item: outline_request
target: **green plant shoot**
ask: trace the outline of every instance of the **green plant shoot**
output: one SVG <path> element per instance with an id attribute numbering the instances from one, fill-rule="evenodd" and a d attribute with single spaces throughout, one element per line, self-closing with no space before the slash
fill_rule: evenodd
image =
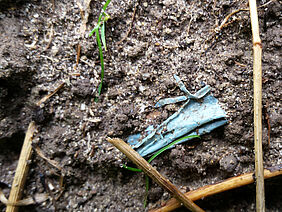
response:
<path id="1" fill-rule="evenodd" d="M 97 44 L 98 45 L 99 55 L 101 67 L 101 81 L 98 88 L 98 96 L 100 96 L 102 90 L 102 86 L 104 77 L 104 60 L 103 56 L 102 43 L 103 45 L 106 52 L 107 50 L 106 46 L 105 29 L 105 23 L 110 17 L 105 11 L 107 7 L 111 0 L 107 0 L 105 4 L 102 9 L 102 11 L 99 16 L 97 25 L 94 28 L 90 33 L 89 36 L 90 38 L 95 32 Z M 100 37 L 100 30 L 101 32 L 101 40 Z M 98 99 L 95 100 L 98 101 Z M 101 41 L 102 39 L 102 42 Z"/>
<path id="2" fill-rule="evenodd" d="M 172 146 L 186 139 L 191 138 L 200 138 L 200 136 L 198 135 L 191 135 L 189 136 L 185 136 L 176 140 L 159 150 L 152 156 L 150 157 L 148 161 L 149 163 L 153 160 L 159 155 L 166 150 Z M 138 172 L 142 172 L 142 170 L 140 169 L 135 168 L 126 166 L 127 165 L 123 165 L 123 167 L 129 170 Z"/>
<path id="3" fill-rule="evenodd" d="M 150 157 L 148 161 L 149 163 L 153 160 L 159 155 L 166 150 L 172 146 L 188 138 L 200 138 L 200 136 L 198 135 L 191 135 L 189 136 L 185 136 L 176 140 L 164 147 L 157 151 L 154 155 Z M 144 208 L 146 208 L 148 192 L 149 188 L 149 179 L 147 175 L 145 176 L 146 194 L 144 200 Z M 142 170 L 137 168 L 130 167 L 123 164 L 123 168 L 127 169 L 131 171 L 140 172 L 142 172 Z"/>

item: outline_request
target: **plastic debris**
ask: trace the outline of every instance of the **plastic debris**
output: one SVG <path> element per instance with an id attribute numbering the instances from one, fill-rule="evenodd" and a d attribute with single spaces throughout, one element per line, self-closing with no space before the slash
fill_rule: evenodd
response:
<path id="1" fill-rule="evenodd" d="M 206 86 L 193 95 L 188 91 L 178 76 L 174 75 L 175 80 L 180 88 L 185 94 L 185 96 L 179 96 L 179 97 L 163 99 L 156 103 L 155 107 L 161 107 L 165 105 L 179 102 L 186 101 L 180 109 L 161 124 L 156 127 L 150 125 L 145 131 L 145 132 L 129 136 L 127 142 L 143 157 L 151 154 L 179 138 L 190 135 L 202 135 L 210 132 L 214 129 L 219 127 L 227 123 L 225 111 L 220 107 L 216 98 L 209 94 L 210 86 Z M 193 138 L 188 138 L 176 144 L 182 143 Z"/>

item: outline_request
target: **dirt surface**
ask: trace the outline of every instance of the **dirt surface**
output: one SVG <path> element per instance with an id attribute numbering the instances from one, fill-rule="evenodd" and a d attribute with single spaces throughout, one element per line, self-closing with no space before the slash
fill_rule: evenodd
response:
<path id="1" fill-rule="evenodd" d="M 25 132 L 30 121 L 35 120 L 38 126 L 33 143 L 41 149 L 47 157 L 58 162 L 63 171 L 58 170 L 34 153 L 24 195 L 28 196 L 48 191 L 54 200 L 23 208 L 22 211 L 144 211 L 143 204 L 145 193 L 144 174 L 130 172 L 121 168 L 121 164 L 128 160 L 104 139 L 108 137 L 118 137 L 124 139 L 129 135 L 141 132 L 150 124 L 159 124 L 177 110 L 182 104 L 171 105 L 155 110 L 153 106 L 158 99 L 183 95 L 172 77 L 176 73 L 192 93 L 198 90 L 207 84 L 212 87 L 212 93 L 219 101 L 228 114 L 229 124 L 197 140 L 181 145 L 164 153 L 152 162 L 155 167 L 183 191 L 188 191 L 254 170 L 253 133 L 252 36 L 248 11 L 241 11 L 230 18 L 231 23 L 218 31 L 214 31 L 229 13 L 240 8 L 247 8 L 247 1 L 190 1 L 178 0 L 112 1 L 106 10 L 111 17 L 107 22 L 106 33 L 108 51 L 104 52 L 105 62 L 105 76 L 102 93 L 98 103 L 94 101 L 100 79 L 100 66 L 96 42 L 94 38 L 89 38 L 88 34 L 95 25 L 103 4 L 99 1 L 92 1 L 89 6 L 83 0 L 69 1 L 56 0 L 54 5 L 49 1 L 16 1 L 17 5 L 1 1 L 0 27 L 0 180 L 7 197 L 12 182 Z M 282 122 L 281 95 L 281 3 L 276 0 L 258 10 L 263 51 L 263 132 L 264 166 L 268 167 L 282 163 L 281 127 Z M 245 187 L 196 202 L 207 211 L 255 211 L 255 185 Z M 281 211 L 282 188 L 281 177 L 266 181 L 266 211 Z M 152 182 L 149 191 L 147 209 L 160 206 L 162 202 L 170 198 L 169 194 Z M 65 82 L 64 87 L 39 108 L 34 107 L 36 102 L 56 88 L 61 82 Z M 130 34 L 121 44 L 117 45 L 129 29 L 135 6 L 136 14 Z M 76 66 L 77 45 L 81 45 L 81 59 Z M 60 175 L 64 175 L 64 190 L 60 196 Z M 268 145 L 268 119 L 271 128 L 270 135 L 270 145 Z M 5 210 L 4 205 L 0 203 L 1 212 Z M 259 6 L 267 1 L 258 1 Z M 83 27 L 86 22 L 86 31 Z"/>

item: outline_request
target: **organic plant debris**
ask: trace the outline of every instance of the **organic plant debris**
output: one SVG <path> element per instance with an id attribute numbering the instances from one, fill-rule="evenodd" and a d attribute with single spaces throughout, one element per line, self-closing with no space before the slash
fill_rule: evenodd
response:
<path id="1" fill-rule="evenodd" d="M 107 8 L 107 13 L 111 18 L 107 21 L 106 28 L 107 51 L 103 51 L 105 72 L 101 95 L 98 102 L 94 102 L 100 81 L 100 63 L 98 48 L 94 37 L 89 38 L 88 34 L 96 24 L 104 2 L 92 1 L 88 6 L 78 7 L 85 4 L 83 0 L 71 1 L 62 0 L 50 1 L 34 1 L 10 1 L 1 8 L 0 17 L 0 165 L 0 180 L 3 192 L 8 197 L 24 136 L 32 117 L 40 120 L 33 141 L 48 158 L 58 163 L 63 168 L 61 172 L 34 153 L 23 197 L 30 197 L 36 193 L 44 193 L 45 187 L 56 199 L 39 204 L 22 208 L 21 211 L 121 211 L 144 211 L 143 200 L 145 193 L 144 176 L 121 168 L 122 163 L 128 162 L 124 156 L 106 141 L 106 137 L 118 137 L 125 140 L 128 136 L 142 132 L 150 125 L 159 125 L 180 109 L 186 101 L 154 108 L 155 103 L 162 99 L 175 97 L 184 95 L 175 82 L 173 75 L 177 75 L 191 93 L 195 93 L 208 84 L 211 88 L 211 93 L 218 101 L 227 114 L 229 123 L 197 139 L 184 143 L 162 153 L 151 163 L 162 174 L 183 191 L 189 191 L 227 178 L 254 170 L 253 135 L 252 37 L 249 11 L 242 11 L 233 15 L 221 30 L 215 30 L 231 12 L 241 8 L 248 8 L 247 1 L 191 1 L 177 0 L 111 1 Z M 281 127 L 282 122 L 281 91 L 281 15 L 281 5 L 279 1 L 274 1 L 266 6 L 258 9 L 263 52 L 263 146 L 265 167 L 281 164 L 282 160 Z M 202 208 L 211 211 L 255 211 L 255 185 L 244 187 L 195 202 Z M 281 207 L 281 176 L 275 179 L 266 180 L 266 211 L 278 211 Z M 149 191 L 147 209 L 159 206 L 170 197 L 168 193 L 152 182 Z M 38 109 L 33 106 L 36 102 L 59 86 L 64 81 L 64 86 Z M 136 4 L 138 4 L 131 30 L 126 39 L 118 45 L 128 31 Z M 83 17 L 89 16 L 85 32 L 81 33 Z M 78 44 L 81 48 L 79 64 L 76 63 Z M 268 147 L 268 129 L 270 125 L 270 144 Z M 0 204 L 0 211 L 6 210 L 4 205 Z M 267 2 L 258 1 L 258 6 Z"/>

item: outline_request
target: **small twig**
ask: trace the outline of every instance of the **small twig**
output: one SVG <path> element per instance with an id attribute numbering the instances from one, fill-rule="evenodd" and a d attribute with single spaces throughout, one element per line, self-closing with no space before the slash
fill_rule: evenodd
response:
<path id="1" fill-rule="evenodd" d="M 218 33 L 220 30 L 223 30 L 221 29 L 229 24 L 227 22 L 230 17 L 239 12 L 244 11 L 249 11 L 249 9 L 239 9 L 237 10 L 232 12 L 224 18 L 224 19 L 220 26 L 216 27 L 214 31 Z"/>
<path id="2" fill-rule="evenodd" d="M 208 185 L 186 193 L 184 194 L 188 197 L 193 201 L 194 201 L 223 192 L 229 190 L 236 188 L 253 183 L 254 181 L 253 173 L 251 172 L 252 173 L 248 173 L 227 179 L 222 182 L 211 185 Z M 173 198 L 164 203 L 165 204 L 161 208 L 150 210 L 150 212 L 165 212 L 172 211 L 182 206 L 180 202 L 174 198 Z M 282 175 L 282 164 L 279 164 L 279 165 L 265 169 L 264 172 L 264 178 L 266 179 L 281 175 Z"/>
<path id="3" fill-rule="evenodd" d="M 28 172 L 29 169 L 28 162 L 30 160 L 32 152 L 31 153 L 32 147 L 32 138 L 34 133 L 36 129 L 35 123 L 31 122 L 29 125 L 22 148 L 18 164 L 13 182 L 9 197 L 9 201 L 10 203 L 14 203 L 21 199 L 22 193 L 24 187 Z M 8 205 L 6 209 L 6 212 L 12 212 L 19 211 L 17 207 L 12 205 Z"/>
<path id="4" fill-rule="evenodd" d="M 34 196 L 26 198 L 22 200 L 19 200 L 15 202 L 12 202 L 7 199 L 1 189 L 0 190 L 0 202 L 1 202 L 7 206 L 9 205 L 12 206 L 25 206 L 35 204 L 37 204 L 45 201 L 49 198 L 48 194 L 44 193 L 39 194 L 35 194 Z"/>
<path id="5" fill-rule="evenodd" d="M 250 13 L 252 30 L 253 38 L 253 77 L 254 95 L 253 99 L 254 107 L 254 129 L 255 163 L 256 189 L 256 210 L 260 212 L 261 211 L 265 211 L 265 196 L 264 187 L 263 162 L 262 139 L 262 65 L 261 67 L 262 59 L 262 47 L 261 40 L 259 34 L 259 26 L 257 10 L 256 0 L 249 0 Z"/>
<path id="6" fill-rule="evenodd" d="M 60 62 L 59 61 L 59 60 L 55 58 L 52 58 L 48 56 L 42 55 L 39 56 L 47 59 L 48 59 L 54 63 Z"/>
<path id="7" fill-rule="evenodd" d="M 36 105 L 39 106 L 47 100 L 56 93 L 59 91 L 57 90 L 59 90 L 64 86 L 65 82 L 61 82 L 63 83 L 59 83 L 61 84 L 52 92 L 44 97 L 39 101 L 38 101 Z"/>
<path id="8" fill-rule="evenodd" d="M 113 139 L 109 138 L 107 140 L 120 150 L 122 152 L 133 162 L 140 168 L 150 177 L 161 186 L 174 195 L 179 201 L 183 203 L 185 207 L 186 207 L 192 211 L 203 211 L 203 210 L 189 199 L 167 179 L 165 178 L 154 168 L 142 157 L 135 151 L 126 143 L 123 140 L 116 138 Z"/>
<path id="9" fill-rule="evenodd" d="M 120 45 L 128 36 L 132 28 L 135 17 L 136 12 L 138 4 L 137 2 L 136 5 L 135 5 L 131 20 L 131 22 L 126 34 L 121 40 L 116 43 L 118 45 Z"/>
<path id="10" fill-rule="evenodd" d="M 58 201 L 64 192 L 64 190 L 60 190 L 58 195 L 54 198 L 57 202 Z"/>
<path id="11" fill-rule="evenodd" d="M 79 43 L 77 46 L 77 51 L 76 64 L 74 69 L 76 69 L 78 65 L 80 60 L 81 46 Z"/>
<path id="12" fill-rule="evenodd" d="M 6 212 L 14 212 L 18 211 L 18 207 L 16 207 L 18 200 L 21 199 L 22 193 L 25 183 L 29 168 L 28 164 L 32 154 L 32 138 L 34 133 L 36 129 L 36 126 L 34 122 L 31 122 L 29 125 L 22 148 L 19 160 L 14 178 L 12 186 L 9 197 L 9 204 L 13 204 L 12 205 L 8 205 L 6 209 Z M 38 101 L 36 105 L 39 106 L 48 99 L 56 93 L 59 89 L 63 87 L 64 83 L 63 81 L 52 93 L 51 93 L 44 97 L 39 101 Z"/>
<path id="13" fill-rule="evenodd" d="M 247 65 L 240 63 L 236 61 L 234 61 L 235 63 L 236 64 L 242 67 L 247 67 Z"/>
<path id="14" fill-rule="evenodd" d="M 46 157 L 42 151 L 37 145 L 34 149 L 37 154 L 43 159 L 47 161 L 48 163 L 56 168 L 61 171 L 62 171 L 62 168 L 57 161 L 52 160 Z"/>
<path id="15" fill-rule="evenodd" d="M 249 8 L 244 8 L 246 9 L 239 9 L 232 12 L 225 17 L 221 24 L 211 31 L 213 32 L 211 36 L 212 37 L 210 37 L 204 41 L 204 45 L 205 44 L 210 41 L 214 41 L 211 45 L 210 47 L 206 48 L 207 49 L 203 52 L 205 53 L 215 45 L 217 40 L 218 40 L 219 36 L 218 36 L 221 30 L 225 27 L 226 27 L 235 21 L 236 20 L 233 20 L 229 22 L 227 22 L 231 17 L 237 13 L 241 12 L 242 11 L 249 11 Z M 272 0 L 264 4 L 257 8 L 262 8 L 273 2 Z M 216 19 L 216 26 L 218 21 Z"/>
<path id="16" fill-rule="evenodd" d="M 237 13 L 241 12 L 242 11 L 249 11 L 249 8 L 244 8 L 246 9 L 239 9 L 232 12 L 224 18 L 224 19 L 220 26 L 217 27 L 213 30 L 218 33 L 223 28 L 230 24 L 230 23 L 231 22 L 227 23 L 228 19 Z M 259 8 L 265 7 L 266 6 L 271 3 L 272 3 L 272 0 L 258 7 Z"/>
<path id="17" fill-rule="evenodd" d="M 96 66 L 87 61 L 81 58 L 80 61 L 84 63 L 90 67 L 93 68 Z M 100 62 L 98 61 L 97 61 L 98 64 Z M 96 62 L 95 62 L 95 63 L 96 63 Z"/>
<path id="18" fill-rule="evenodd" d="M 81 1 L 76 1 L 77 4 L 80 10 L 81 20 L 82 22 L 80 28 L 80 32 L 81 36 L 84 36 L 84 34 L 86 30 L 87 27 L 85 26 L 87 25 L 90 11 L 90 4 L 92 0 L 82 0 L 84 1 L 79 2 Z"/>
<path id="19" fill-rule="evenodd" d="M 266 3 L 258 7 L 259 8 L 260 8 L 264 7 L 273 2 L 273 0 L 271 0 Z"/>
<path id="20" fill-rule="evenodd" d="M 81 49 L 81 45 L 79 43 L 77 47 L 77 52 L 76 65 L 78 65 L 80 58 Z"/>

